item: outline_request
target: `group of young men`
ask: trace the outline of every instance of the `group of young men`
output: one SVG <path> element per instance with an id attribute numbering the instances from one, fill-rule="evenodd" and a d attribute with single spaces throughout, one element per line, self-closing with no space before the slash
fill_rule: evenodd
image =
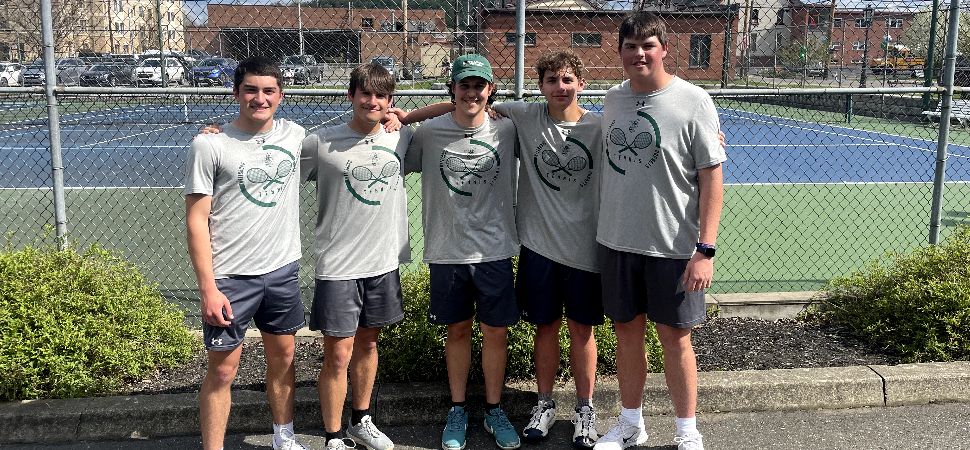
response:
<path id="1" fill-rule="evenodd" d="M 682 450 L 704 448 L 695 420 L 697 390 L 695 358 L 690 341 L 690 328 L 705 319 L 703 290 L 710 286 L 722 195 L 721 164 L 726 158 L 718 139 L 719 124 L 712 100 L 703 90 L 663 70 L 667 46 L 665 24 L 653 14 L 634 11 L 621 24 L 619 54 L 628 79 L 607 92 L 602 115 L 583 110 L 577 99 L 585 84 L 582 61 L 569 51 L 546 54 L 535 63 L 545 103 L 502 103 L 493 105 L 497 119 L 487 113 L 496 90 L 490 63 L 481 55 L 463 55 L 453 62 L 448 86 L 453 101 L 407 112 L 391 107 L 395 78 L 379 65 L 362 65 L 351 73 L 348 95 L 352 110 L 350 122 L 313 132 L 273 116 L 283 95 L 278 67 L 258 56 L 239 63 L 233 89 L 241 114 L 219 132 L 197 136 L 189 153 L 185 186 L 189 253 L 198 279 L 209 366 L 200 394 L 200 416 L 204 449 L 221 449 L 228 420 L 231 384 L 238 366 L 245 332 L 251 319 L 262 333 L 267 362 L 267 393 L 274 423 L 273 449 L 303 449 L 293 430 L 294 332 L 305 325 L 298 283 L 299 238 L 298 195 L 302 179 L 316 181 L 318 210 L 315 232 L 316 280 L 309 327 L 324 334 L 324 357 L 317 383 L 328 450 L 345 449 L 360 443 L 370 449 L 393 449 L 393 442 L 374 424 L 369 406 L 378 362 L 377 344 L 381 328 L 404 319 L 398 266 L 410 259 L 404 173 L 421 172 L 425 260 L 431 272 L 429 322 L 447 326 L 445 354 L 452 403 L 440 441 L 444 450 L 464 449 L 468 424 L 466 388 L 471 362 L 471 336 L 476 318 L 483 336 L 481 364 L 485 378 L 484 426 L 501 449 L 520 448 L 520 439 L 541 442 L 555 421 L 557 406 L 551 395 L 559 361 L 559 329 L 564 311 L 570 336 L 570 365 L 576 388 L 573 440 L 576 447 L 609 450 L 644 444 L 647 439 L 641 408 L 646 369 L 644 342 L 647 319 L 655 323 L 664 352 L 665 374 L 677 417 L 675 441 Z M 501 405 L 507 355 L 507 329 L 521 318 L 536 325 L 535 354 L 538 400 L 522 433 L 515 431 Z M 622 405 L 618 421 L 605 435 L 598 436 L 593 398 L 597 351 L 592 327 L 604 323 L 604 314 L 613 321 L 617 338 L 617 367 Z M 391 115 L 405 124 L 428 119 L 420 127 L 387 131 L 382 124 Z M 342 415 L 349 377 L 352 388 L 350 425 L 344 431 Z M 517 275 L 510 258 L 519 255 Z"/>

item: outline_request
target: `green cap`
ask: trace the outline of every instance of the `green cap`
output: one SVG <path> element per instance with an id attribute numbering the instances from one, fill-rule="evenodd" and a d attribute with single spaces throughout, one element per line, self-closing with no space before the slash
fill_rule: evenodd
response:
<path id="1" fill-rule="evenodd" d="M 457 82 L 465 78 L 475 76 L 483 78 L 490 83 L 493 82 L 493 75 L 491 66 L 487 59 L 481 55 L 477 54 L 467 54 L 459 57 L 455 60 L 452 66 L 452 81 Z"/>

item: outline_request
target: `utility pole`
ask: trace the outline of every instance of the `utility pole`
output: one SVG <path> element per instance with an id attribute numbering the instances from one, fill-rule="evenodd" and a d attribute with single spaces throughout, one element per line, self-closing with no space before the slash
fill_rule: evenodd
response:
<path id="1" fill-rule="evenodd" d="M 752 0 L 745 0 L 745 6 L 743 40 L 746 44 L 744 47 L 743 56 L 745 63 L 742 67 L 743 76 L 746 80 L 748 76 L 750 61 L 750 28 L 752 20 L 751 15 Z"/>
<path id="2" fill-rule="evenodd" d="M 826 44 L 827 46 L 825 57 L 825 61 L 823 73 L 823 79 L 828 79 L 829 71 L 830 70 L 831 56 L 834 49 L 833 47 L 832 40 L 834 33 L 834 29 L 836 5 L 836 0 L 832 0 L 830 4 L 829 24 L 828 31 L 828 36 Z"/>
<path id="3" fill-rule="evenodd" d="M 301 56 L 305 54 L 304 36 L 303 32 L 302 9 L 302 0 L 296 0 L 297 5 L 298 27 L 298 31 L 299 53 Z"/>
<path id="4" fill-rule="evenodd" d="M 874 9 L 871 5 L 867 5 L 864 10 L 863 24 L 865 28 L 863 54 L 863 61 L 862 72 L 860 78 L 860 87 L 865 89 L 867 81 L 868 62 L 869 40 L 869 33 L 872 23 L 874 13 Z"/>

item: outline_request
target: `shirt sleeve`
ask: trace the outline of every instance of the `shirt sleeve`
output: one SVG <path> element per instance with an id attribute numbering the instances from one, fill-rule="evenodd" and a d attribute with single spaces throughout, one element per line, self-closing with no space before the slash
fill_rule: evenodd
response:
<path id="1" fill-rule="evenodd" d="M 317 160 L 319 148 L 319 136 L 315 133 L 307 135 L 303 140 L 301 146 L 300 169 L 303 177 L 305 181 L 315 181 L 318 167 Z"/>
<path id="2" fill-rule="evenodd" d="M 198 194 L 213 195 L 214 191 L 216 172 L 216 159 L 214 153 L 214 149 L 210 142 L 211 138 L 204 135 L 200 135 L 193 140 L 187 156 L 184 183 L 183 195 Z"/>
<path id="3" fill-rule="evenodd" d="M 726 160 L 726 154 L 724 149 L 720 144 L 719 136 L 720 128 L 719 120 L 713 100 L 706 95 L 699 103 L 690 127 L 690 146 L 689 150 L 694 160 L 695 169 L 701 169 L 718 165 Z"/>
<path id="4" fill-rule="evenodd" d="M 422 127 L 419 126 L 411 135 L 409 143 L 406 152 L 404 163 L 404 174 L 419 172 L 421 172 L 422 166 L 422 155 L 423 151 L 421 141 L 422 143 L 422 137 L 425 133 L 422 132 Z"/>

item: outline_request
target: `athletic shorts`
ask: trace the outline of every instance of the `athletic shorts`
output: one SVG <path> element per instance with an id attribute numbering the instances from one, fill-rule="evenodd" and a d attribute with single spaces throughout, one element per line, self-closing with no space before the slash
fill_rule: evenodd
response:
<path id="1" fill-rule="evenodd" d="M 509 258 L 496 261 L 467 264 L 430 264 L 431 282 L 430 303 L 428 317 L 431 324 L 446 325 L 458 323 L 477 316 L 478 321 L 486 325 L 496 327 L 505 327 L 513 325 L 518 321 L 519 313 L 515 298 L 512 264 Z"/>
<path id="2" fill-rule="evenodd" d="M 633 320 L 638 314 L 645 314 L 650 321 L 678 328 L 689 328 L 706 321 L 705 297 L 704 291 L 687 293 L 681 281 L 689 260 L 654 257 L 634 253 L 619 251 L 600 245 L 600 256 L 604 306 L 605 315 L 615 322 L 623 323 Z"/>
<path id="3" fill-rule="evenodd" d="M 305 325 L 304 309 L 301 299 L 298 275 L 298 262 L 293 262 L 281 268 L 264 275 L 250 276 L 236 276 L 216 280 L 216 286 L 229 300 L 234 316 L 229 327 L 217 327 L 203 323 L 203 335 L 206 348 L 212 351 L 229 351 L 242 344 L 250 321 L 254 321 L 259 330 L 266 333 L 279 335 L 292 334 Z"/>
<path id="4" fill-rule="evenodd" d="M 371 277 L 347 280 L 316 280 L 313 302 L 311 308 L 309 329 L 318 330 L 326 336 L 337 337 L 347 337 L 354 336 L 359 328 L 374 328 L 381 327 L 401 321 L 404 316 L 399 271 L 395 270 L 387 273 Z"/>
<path id="5" fill-rule="evenodd" d="M 601 325 L 604 321 L 601 280 L 600 274 L 575 268 L 556 262 L 522 246 L 519 255 L 516 283 L 516 294 L 522 314 L 523 320 L 538 325 L 549 324 L 560 320 L 564 309 L 567 318 L 584 325 Z"/>

